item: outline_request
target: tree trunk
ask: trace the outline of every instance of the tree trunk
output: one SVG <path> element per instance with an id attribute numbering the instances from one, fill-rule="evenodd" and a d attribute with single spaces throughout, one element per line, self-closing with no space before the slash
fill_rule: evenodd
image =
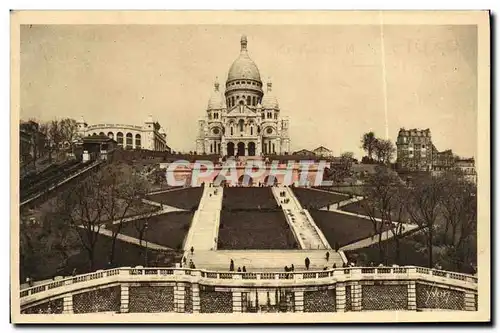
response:
<path id="1" fill-rule="evenodd" d="M 382 235 L 380 232 L 378 236 L 379 240 L 378 242 L 379 252 L 379 261 L 382 262 L 380 263 L 385 262 L 385 257 L 382 244 Z"/>
<path id="2" fill-rule="evenodd" d="M 395 248 L 395 263 L 399 265 L 400 263 L 400 243 L 399 236 L 395 235 L 395 237 L 394 238 L 396 247 Z"/>
<path id="3" fill-rule="evenodd" d="M 428 250 L 429 268 L 433 269 L 433 233 L 431 229 L 433 228 L 429 227 L 428 236 L 428 242 L 427 246 Z"/>

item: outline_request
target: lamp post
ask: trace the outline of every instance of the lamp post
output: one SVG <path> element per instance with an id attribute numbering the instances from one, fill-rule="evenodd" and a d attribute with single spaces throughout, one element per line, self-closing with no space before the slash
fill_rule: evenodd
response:
<path id="1" fill-rule="evenodd" d="M 146 235 L 147 233 L 148 228 L 148 224 L 149 223 L 145 222 L 144 231 L 144 236 L 146 248 L 145 251 L 145 267 L 149 266 L 148 265 L 148 243 Z"/>

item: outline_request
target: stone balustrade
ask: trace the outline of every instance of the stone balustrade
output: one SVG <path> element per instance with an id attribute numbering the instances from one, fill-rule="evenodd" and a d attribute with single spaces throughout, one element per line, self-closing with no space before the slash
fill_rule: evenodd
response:
<path id="1" fill-rule="evenodd" d="M 387 305 L 391 298 L 390 294 L 399 294 L 399 303 L 405 304 L 404 310 L 415 310 L 426 307 L 439 308 L 443 306 L 438 302 L 430 302 L 429 297 L 445 299 L 444 293 L 455 304 L 451 309 L 464 310 L 477 310 L 477 278 L 471 275 L 411 266 L 403 267 L 359 267 L 341 268 L 319 271 L 283 272 L 279 273 L 259 272 L 219 272 L 200 269 L 170 268 L 119 268 L 64 278 L 19 291 L 22 312 L 29 313 L 29 308 L 38 307 L 44 303 L 63 299 L 63 313 L 71 313 L 74 307 L 73 302 L 76 295 L 86 292 L 94 292 L 100 289 L 120 286 L 121 305 L 118 312 L 130 312 L 129 302 L 140 290 L 141 300 L 134 299 L 131 304 L 142 304 L 155 297 L 145 296 L 148 292 L 161 293 L 173 301 L 171 306 L 159 309 L 171 309 L 175 312 L 200 312 L 200 289 L 203 309 L 209 309 L 213 297 L 224 296 L 224 301 L 213 301 L 220 307 L 231 299 L 237 303 L 237 311 L 241 311 L 241 298 L 238 293 L 251 290 L 271 290 L 286 289 L 295 293 L 295 311 L 299 312 L 304 310 L 304 300 L 316 299 L 334 293 L 336 300 L 325 299 L 323 304 L 335 304 L 332 311 L 356 311 L 386 309 Z M 385 291 L 389 294 L 377 300 L 372 299 Z M 158 308 L 150 304 L 151 312 Z M 226 295 L 232 292 L 233 297 Z M 132 306 L 133 311 L 138 306 Z M 334 291 L 327 292 L 326 288 Z M 309 294 L 315 291 L 319 293 Z"/>

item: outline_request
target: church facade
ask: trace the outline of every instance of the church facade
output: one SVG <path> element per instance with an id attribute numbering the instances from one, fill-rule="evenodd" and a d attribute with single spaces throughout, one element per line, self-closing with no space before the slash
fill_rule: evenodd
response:
<path id="1" fill-rule="evenodd" d="M 196 149 L 198 154 L 217 154 L 223 156 L 258 156 L 274 154 L 284 155 L 289 153 L 290 145 L 288 119 L 281 117 L 278 101 L 272 92 L 272 83 L 268 81 L 265 93 L 258 67 L 248 55 L 246 35 L 240 41 L 241 48 L 239 57 L 234 61 L 229 70 L 224 89 L 222 90 L 217 80 L 214 85 L 214 89 L 208 103 L 205 117 L 198 122 L 198 135 L 196 141 Z"/>

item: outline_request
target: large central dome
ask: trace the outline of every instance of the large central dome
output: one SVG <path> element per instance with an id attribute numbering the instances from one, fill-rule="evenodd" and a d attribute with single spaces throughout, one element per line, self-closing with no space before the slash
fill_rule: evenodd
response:
<path id="1" fill-rule="evenodd" d="M 234 61 L 229 70 L 227 81 L 242 79 L 248 79 L 257 81 L 261 81 L 260 73 L 256 65 L 253 61 L 249 56 L 247 50 L 247 40 L 246 36 L 242 36 L 241 41 L 241 52 L 239 57 Z"/>

